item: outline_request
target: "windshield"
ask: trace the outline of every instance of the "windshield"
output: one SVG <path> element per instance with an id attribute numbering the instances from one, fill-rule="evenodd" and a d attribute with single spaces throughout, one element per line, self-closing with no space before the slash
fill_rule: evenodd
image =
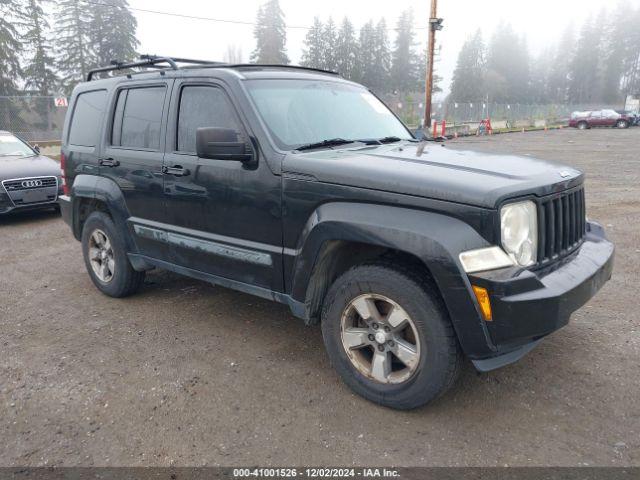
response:
<path id="1" fill-rule="evenodd" d="M 280 149 L 289 150 L 302 146 L 330 139 L 344 139 L 351 140 L 388 138 L 411 139 L 411 135 L 404 126 L 381 101 L 362 87 L 338 82 L 309 80 L 256 80 L 245 82 L 258 111 Z"/>
<path id="2" fill-rule="evenodd" d="M 34 155 L 34 151 L 27 145 L 16 137 L 10 134 L 0 134 L 0 157 L 17 156 L 30 156 Z"/>

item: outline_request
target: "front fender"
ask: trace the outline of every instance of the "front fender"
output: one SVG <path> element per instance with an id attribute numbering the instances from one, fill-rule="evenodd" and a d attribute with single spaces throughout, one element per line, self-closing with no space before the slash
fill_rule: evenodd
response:
<path id="1" fill-rule="evenodd" d="M 489 246 L 487 241 L 475 230 L 463 221 L 446 215 L 401 207 L 336 202 L 320 206 L 309 219 L 300 237 L 293 269 L 291 295 L 296 301 L 305 302 L 306 293 L 317 258 L 325 242 L 337 240 L 356 242 L 402 251 L 420 259 L 430 271 L 441 293 L 464 352 L 471 357 L 486 355 L 495 350 L 473 296 L 469 280 L 458 259 L 459 252 Z"/>

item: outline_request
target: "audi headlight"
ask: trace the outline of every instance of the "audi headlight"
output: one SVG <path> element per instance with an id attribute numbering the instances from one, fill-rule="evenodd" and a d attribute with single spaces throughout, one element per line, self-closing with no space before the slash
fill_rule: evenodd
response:
<path id="1" fill-rule="evenodd" d="M 536 205 L 531 200 L 504 205 L 500 211 L 501 222 L 501 239 L 502 245 L 507 254 L 519 265 L 525 267 L 534 264 L 537 260 L 537 240 L 538 236 L 537 215 Z"/>

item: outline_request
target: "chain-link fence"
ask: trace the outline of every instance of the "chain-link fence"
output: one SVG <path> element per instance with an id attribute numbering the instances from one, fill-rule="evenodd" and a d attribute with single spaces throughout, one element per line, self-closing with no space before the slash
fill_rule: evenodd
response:
<path id="1" fill-rule="evenodd" d="M 445 120 L 449 124 L 473 124 L 489 117 L 494 125 L 500 123 L 506 128 L 528 126 L 561 124 L 567 122 L 572 112 L 579 111 L 599 110 L 607 108 L 614 109 L 621 109 L 621 105 L 601 105 L 543 104 L 523 104 L 513 103 L 509 104 L 481 102 L 434 102 L 432 106 L 432 120 L 440 121 Z M 416 95 L 409 95 L 405 96 L 393 96 L 382 98 L 387 104 L 408 126 L 415 127 L 421 125 L 424 113 L 424 105 L 422 101 L 415 100 Z"/>
<path id="2" fill-rule="evenodd" d="M 46 96 L 33 96 L 5 97 L 0 96 L 0 130 L 8 130 L 26 140 L 47 142 L 60 140 L 66 112 L 66 99 Z"/>
<path id="3" fill-rule="evenodd" d="M 488 102 L 433 102 L 433 120 L 441 121 L 445 119 L 448 124 L 475 124 L 486 118 L 490 118 L 495 128 L 511 128 L 542 124 L 549 125 L 566 122 L 572 112 L 609 108 L 616 109 L 622 106 L 550 104 L 544 105 L 487 103 Z M 60 140 L 67 108 L 66 99 L 46 96 L 0 97 L 0 130 L 8 130 L 29 141 L 50 142 Z M 409 127 L 418 127 L 422 123 L 424 107 L 419 94 L 387 96 L 382 99 Z"/>

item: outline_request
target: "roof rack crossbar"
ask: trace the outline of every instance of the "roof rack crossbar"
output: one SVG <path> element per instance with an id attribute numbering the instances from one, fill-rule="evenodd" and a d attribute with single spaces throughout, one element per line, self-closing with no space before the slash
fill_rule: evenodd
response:
<path id="1" fill-rule="evenodd" d="M 174 62 L 179 63 L 184 63 L 196 65 L 223 65 L 224 62 L 213 61 L 193 59 L 174 57 L 161 57 L 153 55 L 146 54 L 139 57 L 142 59 L 149 60 L 153 60 L 165 58 L 171 58 Z"/>
<path id="2" fill-rule="evenodd" d="M 124 70 L 134 68 L 157 66 L 164 63 L 168 63 L 173 70 L 177 70 L 178 66 L 175 60 L 167 57 L 141 56 L 141 61 L 125 63 L 113 60 L 110 66 L 101 67 L 90 70 L 87 76 L 87 81 L 92 81 L 94 74 L 100 73 Z"/>
<path id="3" fill-rule="evenodd" d="M 189 64 L 195 66 L 200 66 L 212 68 L 285 68 L 319 72 L 334 75 L 340 75 L 336 72 L 315 68 L 291 65 L 253 64 L 233 64 L 222 62 L 210 61 L 171 57 L 164 57 L 146 54 L 140 56 L 140 61 L 126 63 L 112 60 L 111 65 L 90 70 L 87 76 L 87 81 L 91 81 L 95 74 L 107 72 L 126 70 L 134 68 L 154 67 L 161 68 L 168 68 L 161 65 L 168 64 L 172 70 L 176 70 L 180 69 L 177 63 Z"/>

